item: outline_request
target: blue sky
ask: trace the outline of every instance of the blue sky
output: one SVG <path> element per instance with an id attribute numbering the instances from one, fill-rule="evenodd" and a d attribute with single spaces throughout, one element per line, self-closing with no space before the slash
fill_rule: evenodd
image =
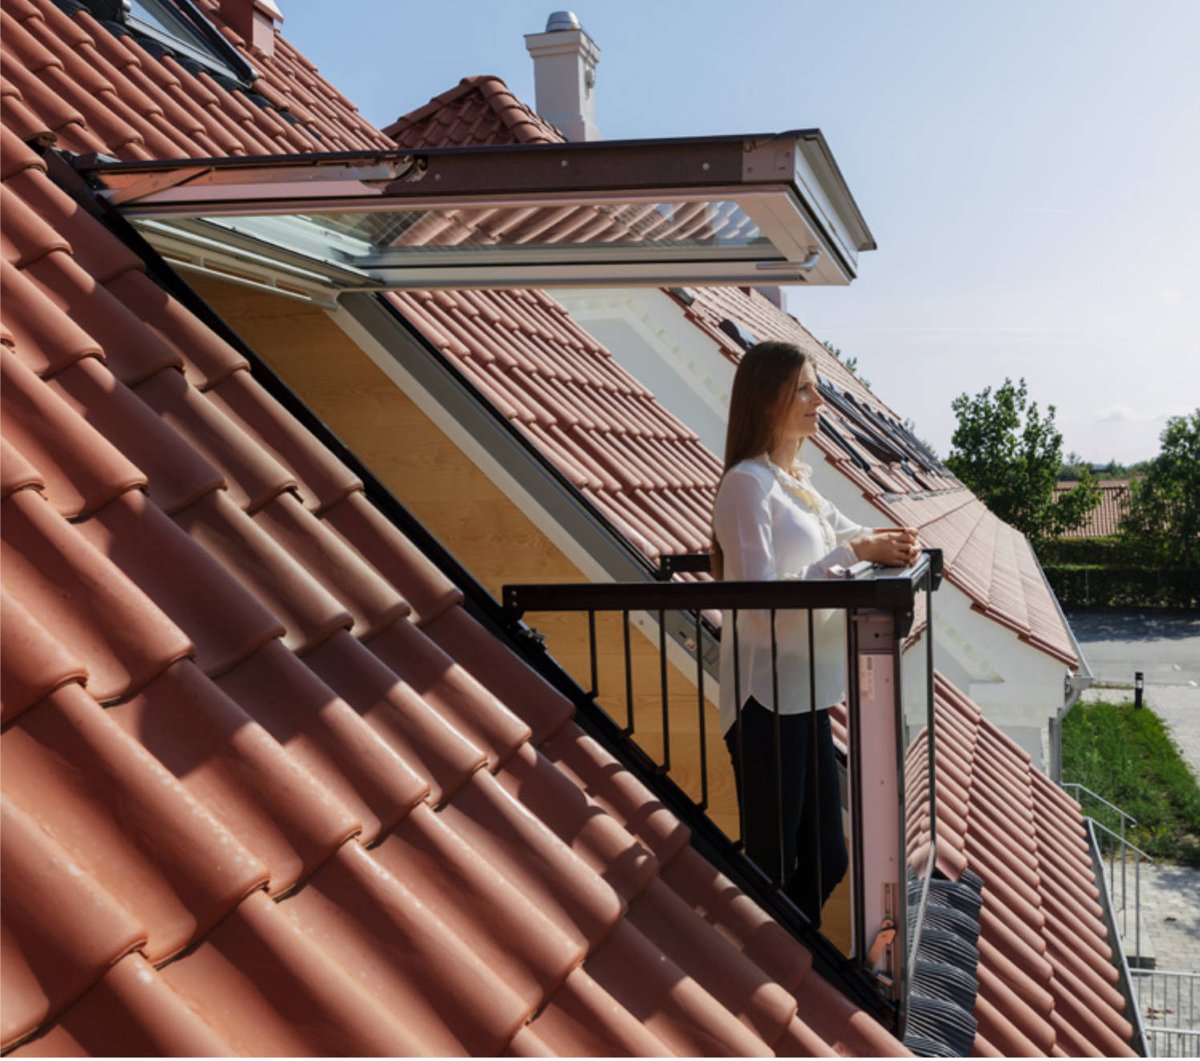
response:
<path id="1" fill-rule="evenodd" d="M 1040 405 L 1054 404 L 1065 447 L 1095 461 L 1134 461 L 1154 456 L 1165 420 L 1200 404 L 1200 0 L 872 0 L 813 3 L 803 0 L 580 1 L 573 9 L 603 53 L 597 73 L 597 124 L 606 139 L 775 131 L 815 126 L 823 130 L 881 249 L 861 257 L 859 277 L 851 287 L 790 292 L 789 307 L 815 334 L 854 356 L 876 391 L 944 455 L 953 429 L 952 397 L 1023 376 Z M 522 35 L 542 31 L 553 2 L 466 0 L 438 4 L 383 0 L 280 0 L 286 34 L 373 123 L 383 125 L 471 74 L 495 74 L 532 104 L 532 69 Z"/>

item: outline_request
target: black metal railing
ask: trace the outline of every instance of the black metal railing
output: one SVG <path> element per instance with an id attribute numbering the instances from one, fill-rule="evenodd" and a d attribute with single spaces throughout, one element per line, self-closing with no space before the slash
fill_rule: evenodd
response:
<path id="1" fill-rule="evenodd" d="M 755 652 L 770 654 L 769 726 L 774 732 L 773 754 L 766 763 L 741 761 L 734 772 L 744 785 L 751 772 L 770 771 L 766 786 L 774 792 L 777 861 L 764 865 L 742 854 L 747 879 L 775 905 L 782 901 L 810 923 L 788 888 L 796 873 L 781 855 L 788 847 L 784 834 L 786 781 L 781 731 L 790 712 L 780 710 L 780 660 L 807 659 L 807 705 L 817 703 L 817 630 L 839 617 L 845 621 L 846 702 L 835 710 L 844 762 L 843 797 L 849 809 L 850 961 L 870 971 L 886 996 L 903 1008 L 936 852 L 932 633 L 926 632 L 923 652 L 910 651 L 900 667 L 906 640 L 923 606 L 925 624 L 932 625 L 932 594 L 941 576 L 941 552 L 928 549 L 913 568 L 901 571 L 872 568 L 853 577 L 771 582 L 687 582 L 505 585 L 501 603 L 513 623 L 533 613 L 575 613 L 586 617 L 588 698 L 660 776 L 687 776 L 687 797 L 698 816 L 711 814 L 712 777 L 722 769 L 709 734 L 721 677 L 713 649 L 722 636 L 733 639 L 725 657 L 732 662 L 736 724 L 740 734 L 747 691 L 742 689 L 741 657 L 749 637 Z M 657 654 L 656 704 L 634 696 L 633 627 L 637 625 Z M 707 570 L 707 557 L 666 558 L 661 575 Z M 809 729 L 807 777 L 816 780 L 818 711 L 804 711 Z M 618 649 L 602 667 L 598 653 L 600 622 Z M 737 836 L 725 833 L 736 846 L 746 837 L 745 799 L 738 799 Z M 804 872 L 821 876 L 820 859 Z M 736 754 L 744 754 L 745 743 L 735 740 Z"/>

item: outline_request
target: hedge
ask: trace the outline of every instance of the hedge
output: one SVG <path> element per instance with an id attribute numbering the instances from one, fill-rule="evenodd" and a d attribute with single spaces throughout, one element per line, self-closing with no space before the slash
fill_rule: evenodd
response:
<path id="1" fill-rule="evenodd" d="M 1200 609 L 1200 571 L 1160 569 L 1143 567 L 1103 567 L 1091 565 L 1046 564 L 1044 571 L 1062 607 L 1098 607 Z"/>
<path id="2" fill-rule="evenodd" d="M 1042 566 L 1059 566 L 1150 567 L 1155 563 L 1146 547 L 1139 541 L 1116 536 L 1110 537 L 1068 538 L 1044 540 L 1035 543 L 1035 550 Z"/>

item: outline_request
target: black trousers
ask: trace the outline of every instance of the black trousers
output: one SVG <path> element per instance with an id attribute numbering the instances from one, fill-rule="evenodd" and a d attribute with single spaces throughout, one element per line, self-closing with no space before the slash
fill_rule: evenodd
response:
<path id="1" fill-rule="evenodd" d="M 725 738 L 732 759 L 743 820 L 745 853 L 773 879 L 783 881 L 783 889 L 817 927 L 821 922 L 821 908 L 848 869 L 848 856 L 843 830 L 839 780 L 828 710 L 816 712 L 816 778 L 811 777 L 813 721 L 809 713 L 779 715 L 782 802 L 777 796 L 775 763 L 776 715 L 751 697 Z"/>

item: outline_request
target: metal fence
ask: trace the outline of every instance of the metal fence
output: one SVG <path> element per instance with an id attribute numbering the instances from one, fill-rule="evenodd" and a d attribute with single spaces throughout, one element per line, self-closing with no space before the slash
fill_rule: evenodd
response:
<path id="1" fill-rule="evenodd" d="M 1151 857 L 1127 839 L 1127 830 L 1136 826 L 1136 820 L 1124 811 L 1082 784 L 1065 781 L 1060 787 L 1074 793 L 1082 807 L 1086 801 L 1100 805 L 1116 817 L 1117 826 L 1115 830 L 1097 820 L 1094 815 L 1085 815 L 1093 827 L 1099 856 L 1105 871 L 1117 929 L 1124 954 L 1131 970 L 1140 968 L 1146 962 L 1142 952 L 1141 915 L 1141 862 L 1154 863 Z"/>
<path id="2" fill-rule="evenodd" d="M 1136 969 L 1131 971 L 1150 1055 L 1158 1057 L 1200 1057 L 1200 973 Z"/>

